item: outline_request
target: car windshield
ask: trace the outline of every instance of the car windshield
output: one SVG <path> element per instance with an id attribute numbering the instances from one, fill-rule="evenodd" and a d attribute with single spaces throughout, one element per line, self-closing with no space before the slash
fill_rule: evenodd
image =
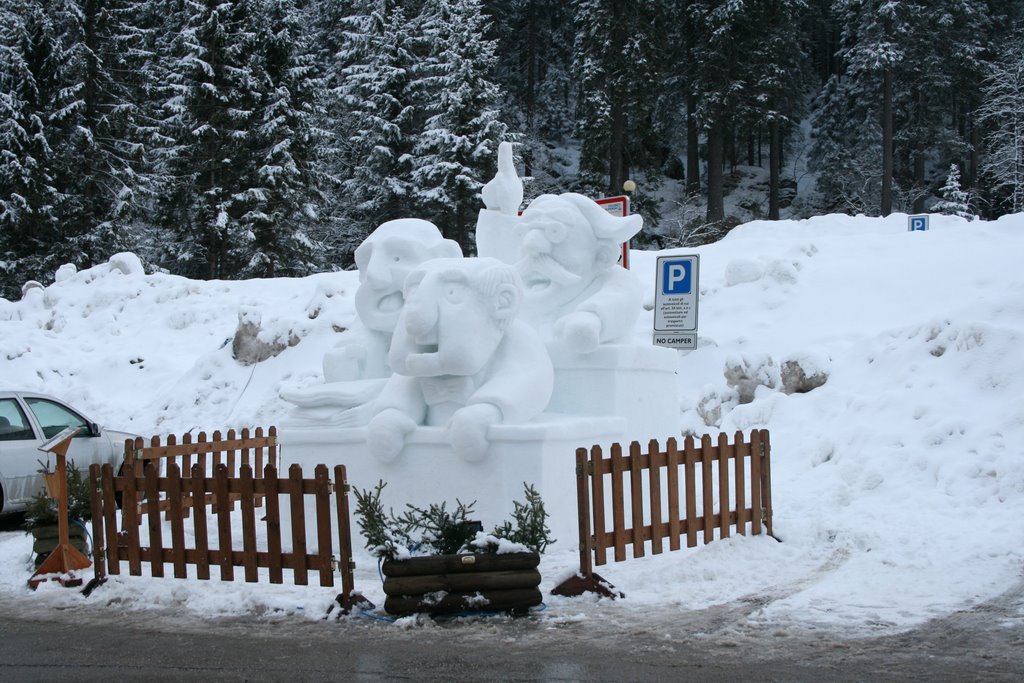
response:
<path id="1" fill-rule="evenodd" d="M 45 438 L 51 437 L 68 427 L 84 427 L 78 436 L 89 436 L 89 430 L 87 422 L 79 415 L 58 404 L 48 400 L 39 398 L 24 398 L 44 432 Z"/>
<path id="2" fill-rule="evenodd" d="M 34 439 L 35 437 L 23 411 L 14 399 L 0 399 L 0 441 L 8 441 Z"/>

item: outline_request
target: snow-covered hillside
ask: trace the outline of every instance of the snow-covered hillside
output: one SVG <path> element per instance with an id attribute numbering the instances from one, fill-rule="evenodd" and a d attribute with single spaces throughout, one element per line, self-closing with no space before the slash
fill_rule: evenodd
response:
<path id="1" fill-rule="evenodd" d="M 679 355 L 680 430 L 698 434 L 766 427 L 772 434 L 776 542 L 766 538 L 741 538 L 601 568 L 601 573 L 630 597 L 612 606 L 548 597 L 550 619 L 634 609 L 679 611 L 736 600 L 755 592 L 768 598 L 752 619 L 875 628 L 900 628 L 992 598 L 1021 583 L 1024 563 L 1024 397 L 1024 214 L 986 223 L 934 215 L 930 232 L 909 233 L 905 214 L 882 219 L 833 215 L 801 221 L 755 222 L 736 228 L 723 241 L 687 251 L 701 257 L 700 347 Z M 148 435 L 281 423 L 289 409 L 278 393 L 320 382 L 320 358 L 354 318 L 355 272 L 324 274 L 306 278 L 229 282 L 199 282 L 166 275 L 145 275 L 131 257 L 82 272 L 65 271 L 51 287 L 31 289 L 20 302 L 0 301 L 0 386 L 42 391 L 64 398 L 106 426 Z M 162 603 L 180 603 L 200 612 L 259 610 L 320 600 L 296 589 L 255 590 L 244 600 L 217 600 L 217 583 L 156 590 L 151 580 L 121 578 L 105 589 Z M 23 589 L 27 536 L 0 533 L 0 593 L 17 596 Z M 247 366 L 232 357 L 232 341 L 242 319 L 260 324 L 260 340 L 285 346 L 278 356 Z M 787 394 L 779 386 L 778 370 L 790 359 L 828 374 L 826 384 L 807 393 Z M 544 590 L 576 560 L 568 543 L 543 560 Z M 726 367 L 762 378 L 749 403 L 739 403 L 737 388 L 726 381 Z M 653 298 L 655 252 L 632 252 L 631 264 Z M 372 599 L 377 578 L 368 557 L 358 578 Z M 653 314 L 647 309 L 636 327 L 636 341 L 649 341 Z M 56 603 L 78 599 L 54 590 L 45 598 Z"/>

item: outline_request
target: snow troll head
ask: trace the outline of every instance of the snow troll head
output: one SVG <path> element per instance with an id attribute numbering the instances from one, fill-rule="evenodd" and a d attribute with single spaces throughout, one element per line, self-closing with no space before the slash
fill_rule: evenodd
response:
<path id="1" fill-rule="evenodd" d="M 516 318 L 522 296 L 521 282 L 514 268 L 491 258 L 471 259 L 438 259 L 424 264 L 409 274 L 404 290 L 405 301 L 392 342 L 389 360 L 395 373 L 376 402 L 377 415 L 369 423 L 368 444 L 371 453 L 384 460 L 394 459 L 402 450 L 406 435 L 419 425 L 446 426 L 455 453 L 466 460 L 479 460 L 487 454 L 489 425 L 525 422 L 545 409 L 552 393 L 553 371 L 547 351 L 536 332 Z"/>
<path id="2" fill-rule="evenodd" d="M 381 332 L 390 333 L 395 329 L 404 300 L 402 292 L 406 278 L 413 269 L 432 258 L 457 258 L 462 256 L 461 249 L 455 241 L 444 239 L 436 225 L 424 220 L 408 218 L 384 222 L 355 250 L 354 258 L 359 272 L 360 284 L 355 296 L 355 303 L 359 319 L 367 328 Z"/>

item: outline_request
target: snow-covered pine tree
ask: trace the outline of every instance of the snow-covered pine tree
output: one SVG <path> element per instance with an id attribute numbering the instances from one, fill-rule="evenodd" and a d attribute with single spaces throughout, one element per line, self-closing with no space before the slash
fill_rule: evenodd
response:
<path id="1" fill-rule="evenodd" d="M 574 37 L 573 4 L 562 0 L 486 0 L 483 4 L 490 21 L 492 37 L 498 44 L 495 78 L 504 95 L 501 104 L 502 118 L 510 125 L 519 141 L 516 152 L 521 158 L 526 181 L 525 194 L 531 198 L 544 193 L 566 191 L 565 169 L 574 165 L 564 152 L 566 142 L 573 130 L 576 89 L 572 82 L 571 68 Z"/>
<path id="2" fill-rule="evenodd" d="M 491 76 L 495 63 L 495 42 L 486 38 L 487 28 L 479 0 L 428 0 L 423 10 L 426 21 L 424 28 L 430 39 L 430 53 L 424 65 L 431 73 L 423 82 L 428 89 L 424 94 L 429 105 L 430 115 L 415 148 L 413 177 L 423 216 L 437 223 L 445 236 L 459 242 L 467 255 L 475 250 L 472 229 L 479 204 L 480 187 L 493 176 L 498 143 L 507 136 L 507 125 L 501 121 L 497 107 L 500 93 Z"/>
<path id="3" fill-rule="evenodd" d="M 652 165 L 649 155 L 654 141 L 645 134 L 654 132 L 649 123 L 656 96 L 641 96 L 648 84 L 659 80 L 659 49 L 664 41 L 667 22 L 659 21 L 665 7 L 662 2 L 633 3 L 626 0 L 575 0 L 576 41 L 574 45 L 573 72 L 577 82 L 575 137 L 580 141 L 580 190 L 597 195 L 621 193 L 624 181 L 636 170 L 643 170 Z"/>
<path id="4" fill-rule="evenodd" d="M 78 245 L 88 265 L 102 261 L 114 253 L 135 247 L 129 231 L 131 222 L 141 214 L 146 197 L 145 121 L 139 97 L 147 85 L 140 80 L 141 66 L 145 61 L 146 31 L 137 25 L 137 10 L 144 4 L 125 0 L 78 0 L 69 5 L 65 13 L 64 48 L 66 52 L 64 95 L 68 98 L 63 104 L 66 139 L 60 150 L 62 172 L 57 180 L 66 198 L 61 207 L 62 220 L 79 227 L 81 234 Z"/>
<path id="5" fill-rule="evenodd" d="M 945 183 L 939 192 L 942 199 L 933 205 L 931 211 L 939 213 L 958 216 L 970 220 L 976 217 L 970 206 L 970 196 L 961 186 L 959 167 L 955 164 L 951 164 Z"/>
<path id="6" fill-rule="evenodd" d="M 982 161 L 982 167 L 997 215 L 1003 211 L 1014 213 L 1024 211 L 1024 54 L 1019 49 L 1024 33 L 1019 33 L 1008 43 L 983 84 L 984 99 L 978 111 L 979 120 L 988 130 L 984 143 L 985 155 Z"/>
<path id="7" fill-rule="evenodd" d="M 162 129 L 167 145 L 162 169 L 164 182 L 157 213 L 157 223 L 167 237 L 168 267 L 174 272 L 193 277 L 213 279 L 237 277 L 252 259 L 252 244 L 256 236 L 243 219 L 262 197 L 258 171 L 265 161 L 259 145 L 255 121 L 264 98 L 265 76 L 260 70 L 259 45 L 253 17 L 254 0 L 184 0 L 171 54 L 164 55 L 169 96 L 164 107 L 166 115 Z"/>
<path id="8" fill-rule="evenodd" d="M 0 44 L 0 287 L 5 298 L 17 299 L 22 284 L 29 279 L 48 281 L 57 267 L 66 262 L 79 262 L 81 254 L 75 246 L 76 228 L 61 221 L 59 209 L 65 198 L 58 184 L 60 143 L 66 130 L 59 125 L 63 67 L 66 62 L 61 39 L 61 29 L 49 10 L 49 3 L 33 0 L 3 0 L 1 5 Z"/>
<path id="9" fill-rule="evenodd" d="M 348 176 L 342 184 L 348 209 L 350 251 L 378 225 L 388 220 L 415 215 L 417 198 L 412 182 L 413 152 L 426 117 L 426 104 L 423 100 L 418 40 L 411 34 L 417 31 L 394 0 L 375 0 L 365 21 L 363 60 L 346 68 L 344 89 L 351 118 L 356 124 L 348 139 L 351 162 Z"/>
<path id="10" fill-rule="evenodd" d="M 312 272 L 319 264 L 321 246 L 310 238 L 309 230 L 318 220 L 321 178 L 318 151 L 327 134 L 316 126 L 321 110 L 323 80 L 308 49 L 294 0 L 264 0 L 257 15 L 259 27 L 256 71 L 264 81 L 262 99 L 253 121 L 253 145 L 256 155 L 255 178 L 246 181 L 257 189 L 239 221 L 251 237 L 250 257 L 240 274 L 245 277 L 299 276 Z"/>

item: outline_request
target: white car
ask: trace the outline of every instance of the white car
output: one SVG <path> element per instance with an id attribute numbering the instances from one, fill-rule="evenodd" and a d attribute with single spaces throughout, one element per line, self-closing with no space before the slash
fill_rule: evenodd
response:
<path id="1" fill-rule="evenodd" d="M 41 463 L 48 464 L 51 470 L 55 467 L 55 456 L 37 449 L 48 439 L 68 427 L 84 427 L 83 431 L 74 437 L 67 453 L 68 464 L 73 463 L 84 475 L 92 463 L 111 463 L 117 469 L 124 460 L 125 440 L 137 438 L 134 434 L 102 429 L 79 412 L 55 397 L 33 392 L 0 390 L 0 514 L 22 511 L 36 494 L 43 490 L 43 481 L 40 473 Z"/>

